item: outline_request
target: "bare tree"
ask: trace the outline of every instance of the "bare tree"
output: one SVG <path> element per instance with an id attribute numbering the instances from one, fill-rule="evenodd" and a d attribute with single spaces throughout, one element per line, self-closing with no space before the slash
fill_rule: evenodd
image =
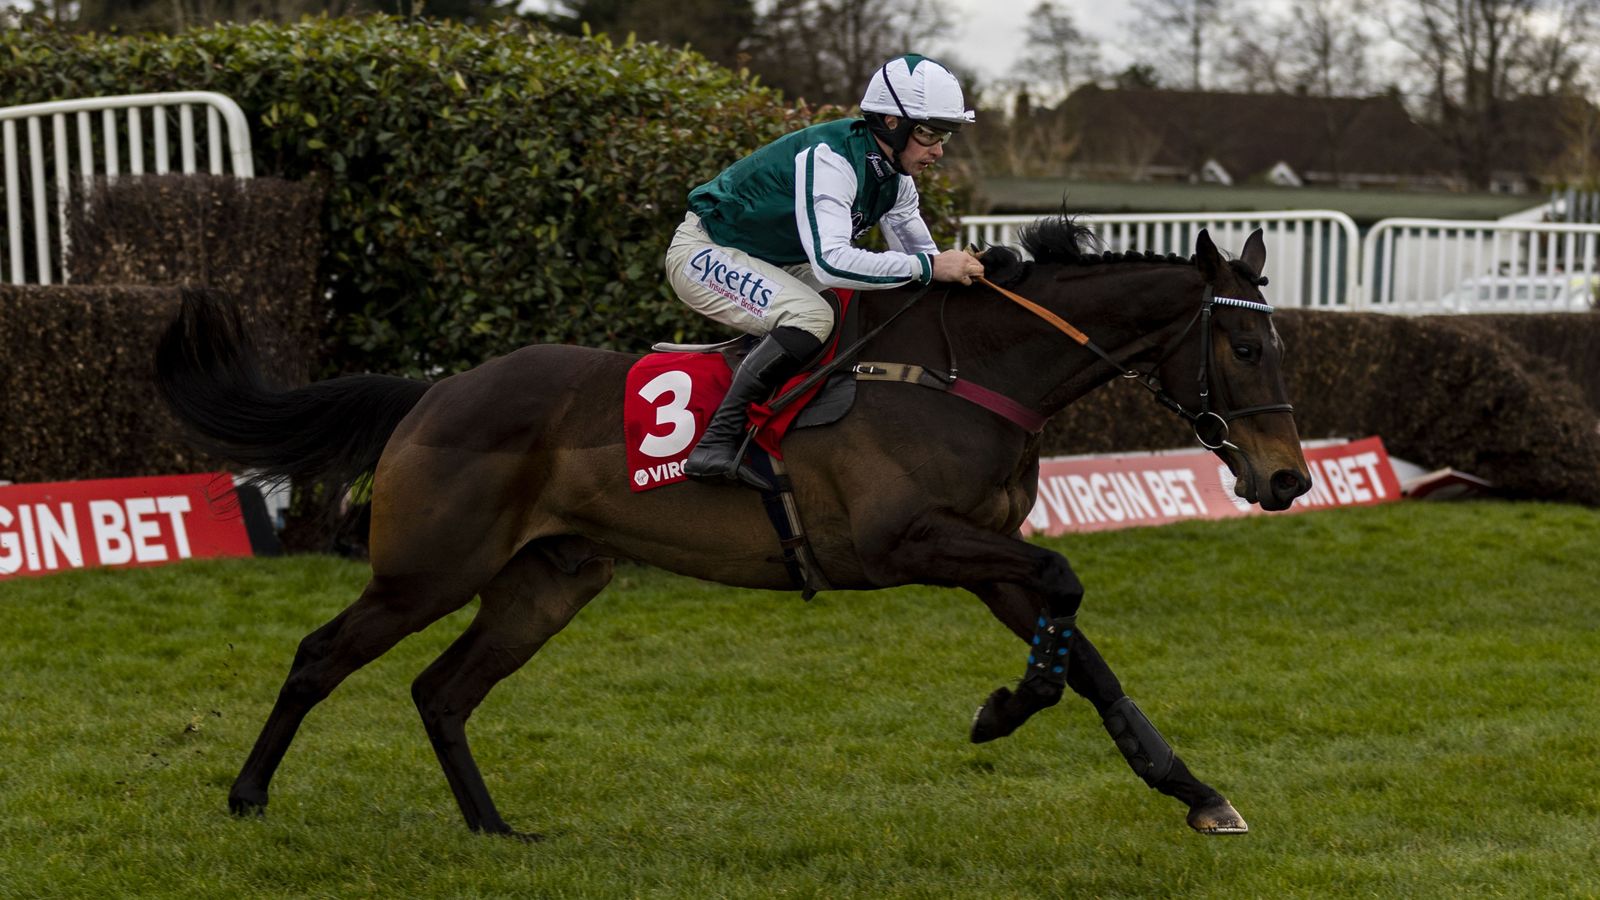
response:
<path id="1" fill-rule="evenodd" d="M 293 21 L 305 15 L 324 13 L 334 17 L 379 12 L 401 15 L 424 15 L 476 22 L 512 15 L 516 0 L 32 0 L 32 10 L 47 15 L 59 24 L 83 31 L 152 31 L 175 32 L 190 27 L 225 21 L 265 20 L 279 22 Z"/>
<path id="2" fill-rule="evenodd" d="M 686 45 L 727 66 L 739 66 L 748 58 L 746 49 L 755 20 L 755 7 L 751 0 L 562 0 L 554 13 L 538 17 L 552 28 L 576 35 L 587 25 L 594 33 L 606 32 L 616 39 L 630 33 L 642 41 L 653 41 L 675 47 Z"/>
<path id="3" fill-rule="evenodd" d="M 1530 25 L 1531 34 L 1525 47 L 1513 60 L 1515 82 L 1523 92 L 1540 96 L 1571 95 L 1593 86 L 1582 84 L 1582 72 L 1594 70 L 1597 17 L 1600 12 L 1600 4 L 1590 0 L 1557 0 L 1540 4 Z"/>
<path id="4" fill-rule="evenodd" d="M 1163 74 L 1166 80 L 1181 84 L 1191 90 L 1203 90 L 1206 85 L 1207 63 L 1216 53 L 1224 32 L 1225 15 L 1231 5 L 1225 0 L 1135 0 L 1133 7 L 1144 25 L 1154 29 L 1157 37 L 1155 49 L 1159 55 L 1145 60 Z"/>
<path id="5" fill-rule="evenodd" d="M 1237 18 L 1248 25 L 1235 25 L 1224 60 L 1227 71 L 1243 90 L 1291 92 L 1326 97 L 1370 94 L 1375 84 L 1372 72 L 1374 35 L 1372 0 L 1300 0 L 1285 11 L 1275 13 L 1269 8 L 1261 7 Z"/>
<path id="6" fill-rule="evenodd" d="M 1391 24 L 1391 32 L 1417 65 L 1407 91 L 1425 99 L 1426 118 L 1456 155 L 1460 170 L 1475 186 L 1489 187 L 1497 164 L 1501 164 L 1515 135 L 1507 133 L 1508 106 L 1520 96 L 1545 96 L 1573 89 L 1593 39 L 1596 10 L 1600 0 L 1408 0 L 1404 13 Z"/>
<path id="7" fill-rule="evenodd" d="M 907 0 L 893 5 L 869 0 L 778 0 L 757 24 L 750 66 L 769 83 L 807 101 L 851 106 L 858 101 L 871 75 L 887 59 L 908 52 L 932 52 L 942 35 L 948 33 L 951 19 L 945 0 Z"/>
<path id="8" fill-rule="evenodd" d="M 1016 77 L 1046 101 L 1062 99 L 1080 84 L 1097 79 L 1100 72 L 1099 42 L 1078 28 L 1069 11 L 1050 0 L 1041 0 L 1030 13 L 1025 55 L 1015 67 Z"/>

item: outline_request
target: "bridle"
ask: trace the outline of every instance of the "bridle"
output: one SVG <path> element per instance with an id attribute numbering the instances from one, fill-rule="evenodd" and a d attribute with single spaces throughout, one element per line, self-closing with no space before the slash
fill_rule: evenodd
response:
<path id="1" fill-rule="evenodd" d="M 1294 407 L 1287 402 L 1219 410 L 1213 408 L 1211 386 L 1212 357 L 1214 352 L 1212 338 L 1212 317 L 1215 306 L 1237 307 L 1270 315 L 1275 310 L 1270 304 L 1236 298 L 1215 296 L 1212 285 L 1206 284 L 1200 308 L 1179 335 L 1168 344 L 1154 365 L 1142 372 L 1119 362 L 1093 342 L 1086 334 L 1046 308 L 978 275 L 976 280 L 1044 320 L 1113 366 L 1123 377 L 1134 381 L 1149 390 L 1160 404 L 1189 421 L 1199 442 L 1207 449 L 1215 451 L 1227 447 L 1239 449 L 1228 441 L 1229 423 L 1240 418 L 1268 413 L 1292 413 Z M 1160 367 L 1177 352 L 1198 321 L 1200 325 L 1202 348 L 1198 380 L 1200 386 L 1198 411 L 1192 411 L 1165 390 L 1157 374 Z"/>

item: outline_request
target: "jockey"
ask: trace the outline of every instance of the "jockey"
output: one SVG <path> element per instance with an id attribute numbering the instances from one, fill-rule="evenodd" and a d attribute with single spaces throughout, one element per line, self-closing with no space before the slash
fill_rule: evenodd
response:
<path id="1" fill-rule="evenodd" d="M 860 105 L 864 118 L 837 120 L 787 134 L 747 156 L 689 194 L 689 212 L 676 231 L 665 258 L 666 276 L 683 303 L 715 321 L 761 338 L 736 371 L 729 391 L 685 465 L 685 472 L 695 478 L 740 480 L 764 490 L 771 487 L 739 458 L 750 403 L 763 400 L 819 350 L 834 328 L 834 313 L 820 292 L 827 289 L 884 290 L 915 282 L 970 282 L 984 271 L 979 260 L 961 250 L 939 251 L 919 213 L 919 196 L 913 180 L 942 158 L 944 142 L 976 116 L 965 107 L 959 80 L 941 64 L 916 54 L 889 59 L 872 77 Z M 852 245 L 875 224 L 880 224 L 890 250 L 875 253 Z"/>

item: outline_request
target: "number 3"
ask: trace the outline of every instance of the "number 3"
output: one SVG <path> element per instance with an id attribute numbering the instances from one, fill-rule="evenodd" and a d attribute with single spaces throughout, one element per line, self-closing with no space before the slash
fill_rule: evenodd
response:
<path id="1" fill-rule="evenodd" d="M 647 434 L 640 444 L 639 450 L 646 455 L 658 458 L 674 456 L 688 447 L 695 434 L 695 419 L 687 408 L 691 395 L 692 379 L 685 371 L 671 370 L 659 375 L 640 388 L 639 396 L 654 405 L 663 394 L 670 394 L 670 401 L 657 407 L 656 425 L 670 425 L 672 430 L 664 435 Z"/>

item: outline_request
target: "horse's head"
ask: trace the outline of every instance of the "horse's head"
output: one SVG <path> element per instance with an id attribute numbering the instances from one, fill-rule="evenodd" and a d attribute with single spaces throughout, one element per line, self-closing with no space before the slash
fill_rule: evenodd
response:
<path id="1" fill-rule="evenodd" d="M 1203 305 L 1178 344 L 1157 369 L 1161 382 L 1194 420 L 1196 434 L 1204 445 L 1218 455 L 1235 475 L 1237 495 L 1268 510 L 1283 510 L 1312 485 L 1282 375 L 1284 349 L 1261 291 L 1266 252 L 1260 229 L 1249 237 L 1238 260 L 1225 260 L 1204 229 L 1196 239 L 1196 263 L 1206 288 Z"/>

